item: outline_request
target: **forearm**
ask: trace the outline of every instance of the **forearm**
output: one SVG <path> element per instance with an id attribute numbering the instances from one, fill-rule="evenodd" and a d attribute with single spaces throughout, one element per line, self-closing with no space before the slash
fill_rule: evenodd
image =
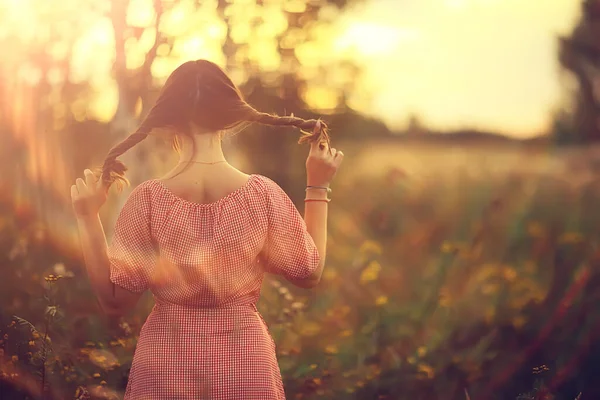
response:
<path id="1" fill-rule="evenodd" d="M 320 261 L 314 277 L 318 281 L 321 277 L 325 263 L 326 256 L 327 234 L 328 203 L 321 201 L 305 201 L 304 218 L 307 228 L 307 230 L 313 239 L 317 248 L 320 257 Z M 306 198 L 309 199 L 326 199 L 328 194 L 324 191 L 318 190 L 308 191 Z"/>
<path id="2" fill-rule="evenodd" d="M 93 289 L 99 300 L 100 304 L 104 310 L 113 310 L 117 307 L 116 299 L 113 293 L 113 285 L 110 279 L 110 263 L 108 257 L 106 237 L 103 228 L 99 215 L 96 215 L 84 218 L 78 218 L 78 225 L 84 260 L 87 272 Z"/>

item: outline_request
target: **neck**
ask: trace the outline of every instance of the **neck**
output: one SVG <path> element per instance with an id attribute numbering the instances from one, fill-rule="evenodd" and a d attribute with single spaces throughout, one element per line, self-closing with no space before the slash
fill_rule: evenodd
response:
<path id="1" fill-rule="evenodd" d="M 189 161 L 198 162 L 216 162 L 225 160 L 225 158 L 222 150 L 221 141 L 218 134 L 214 133 L 203 133 L 201 134 L 195 134 L 190 137 L 183 135 L 180 136 L 181 147 L 180 162 L 184 163 Z"/>

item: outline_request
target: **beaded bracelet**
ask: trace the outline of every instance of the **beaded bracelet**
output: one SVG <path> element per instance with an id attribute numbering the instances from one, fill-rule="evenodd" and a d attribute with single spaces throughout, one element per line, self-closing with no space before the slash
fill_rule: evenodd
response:
<path id="1" fill-rule="evenodd" d="M 310 189 L 317 189 L 326 190 L 328 194 L 332 192 L 331 188 L 327 187 L 317 186 L 307 186 L 305 190 L 306 191 L 308 191 Z"/>
<path id="2" fill-rule="evenodd" d="M 324 202 L 328 203 L 332 200 L 330 199 L 305 199 L 304 202 L 315 201 L 320 202 Z"/>

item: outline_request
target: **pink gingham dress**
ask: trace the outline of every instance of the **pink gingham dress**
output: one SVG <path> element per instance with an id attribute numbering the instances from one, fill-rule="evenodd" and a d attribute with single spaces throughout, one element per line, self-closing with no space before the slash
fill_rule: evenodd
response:
<path id="1" fill-rule="evenodd" d="M 145 181 L 133 190 L 119 214 L 109 248 L 110 278 L 113 283 L 137 294 L 148 289 L 154 294 L 155 304 L 141 330 L 131 369 L 125 396 L 126 400 L 210 399 L 215 400 L 268 400 L 285 398 L 282 380 L 276 357 L 274 342 L 256 306 L 265 272 L 278 274 L 291 281 L 306 278 L 316 269 L 320 259 L 315 243 L 306 229 L 305 222 L 288 196 L 275 182 L 265 176 L 253 174 L 243 186 L 215 202 L 204 204 L 192 202 L 177 196 L 157 179 Z"/>

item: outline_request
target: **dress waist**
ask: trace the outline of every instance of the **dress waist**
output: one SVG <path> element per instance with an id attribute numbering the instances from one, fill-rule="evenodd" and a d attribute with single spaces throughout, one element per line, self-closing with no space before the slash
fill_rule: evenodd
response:
<path id="1" fill-rule="evenodd" d="M 255 329 L 267 331 L 266 323 L 258 311 L 255 304 L 248 304 L 210 308 L 206 307 L 197 307 L 180 305 L 157 300 L 150 315 L 146 321 L 145 325 L 150 325 L 155 329 L 160 328 L 176 336 L 187 335 L 217 334 L 238 331 L 244 329 Z"/>

